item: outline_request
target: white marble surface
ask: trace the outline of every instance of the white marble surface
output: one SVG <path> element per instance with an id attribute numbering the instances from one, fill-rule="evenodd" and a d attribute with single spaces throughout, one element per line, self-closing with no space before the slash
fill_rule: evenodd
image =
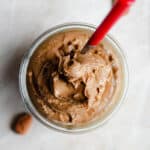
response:
<path id="1" fill-rule="evenodd" d="M 34 150 L 32 149 L 41 150 L 45 150 L 49 149 L 54 150 L 101 150 L 150 150 L 150 10 L 150 0 L 138 0 L 130 12 L 129 15 L 121 19 L 119 23 L 111 30 L 111 32 L 121 44 L 126 54 L 130 72 L 130 83 L 128 95 L 126 100 L 117 114 L 105 126 L 87 134 L 79 135 L 69 135 L 58 133 L 45 127 L 35 120 L 29 133 L 24 136 L 20 136 L 12 132 L 9 125 L 13 116 L 19 112 L 24 111 L 24 107 L 21 100 L 18 89 L 18 69 L 21 58 L 23 54 L 29 47 L 36 37 L 40 35 L 44 31 L 52 26 L 66 22 L 79 21 L 91 23 L 97 25 L 107 13 L 111 6 L 110 0 L 1 0 L 0 9 L 0 149 L 3 150 Z"/>

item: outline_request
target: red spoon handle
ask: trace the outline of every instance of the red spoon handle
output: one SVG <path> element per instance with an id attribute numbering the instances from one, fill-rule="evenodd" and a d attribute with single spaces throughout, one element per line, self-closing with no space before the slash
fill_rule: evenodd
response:
<path id="1" fill-rule="evenodd" d="M 104 37 L 106 34 L 110 29 L 117 21 L 129 8 L 134 1 L 135 3 L 135 0 L 118 0 L 110 12 L 104 20 L 99 26 L 94 33 L 90 39 L 87 44 L 93 46 L 97 45 Z"/>

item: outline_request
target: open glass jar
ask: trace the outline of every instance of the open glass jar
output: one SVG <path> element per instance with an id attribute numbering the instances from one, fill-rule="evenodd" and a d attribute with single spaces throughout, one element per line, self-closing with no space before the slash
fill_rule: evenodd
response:
<path id="1" fill-rule="evenodd" d="M 112 107 L 103 117 L 97 118 L 91 121 L 84 125 L 80 126 L 73 126 L 61 123 L 57 123 L 52 121 L 50 121 L 40 113 L 32 102 L 32 101 L 29 95 L 27 85 L 27 71 L 30 60 L 34 52 L 36 51 L 37 47 L 49 37 L 55 34 L 63 31 L 75 29 L 78 29 L 83 30 L 81 29 L 88 30 L 94 32 L 96 28 L 95 26 L 84 23 L 69 23 L 67 24 L 59 25 L 55 27 L 48 30 L 39 37 L 33 44 L 31 48 L 27 51 L 22 60 L 21 66 L 20 67 L 19 78 L 19 82 L 20 92 L 24 103 L 27 109 L 42 123 L 48 127 L 51 128 L 56 129 L 54 130 L 70 133 L 75 133 L 88 131 L 102 125 L 108 120 L 109 120 L 116 110 L 117 110 L 124 99 L 127 91 L 128 83 L 128 70 L 126 60 L 122 50 L 116 40 L 109 35 L 106 36 L 102 42 L 106 49 L 110 49 L 115 52 L 122 66 L 122 76 L 123 74 L 122 80 L 122 84 L 121 88 L 120 93 L 116 98 L 116 100 Z"/>

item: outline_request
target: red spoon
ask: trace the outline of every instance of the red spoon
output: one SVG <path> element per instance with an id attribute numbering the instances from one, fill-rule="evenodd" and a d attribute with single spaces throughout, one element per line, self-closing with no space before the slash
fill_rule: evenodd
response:
<path id="1" fill-rule="evenodd" d="M 96 46 L 104 37 L 110 29 L 118 20 L 129 8 L 135 1 L 136 0 L 117 0 L 116 4 L 114 5 L 112 9 L 103 21 L 96 30 L 89 40 L 84 48 L 83 47 L 82 53 L 84 53 L 89 49 L 88 47 L 92 46 Z"/>

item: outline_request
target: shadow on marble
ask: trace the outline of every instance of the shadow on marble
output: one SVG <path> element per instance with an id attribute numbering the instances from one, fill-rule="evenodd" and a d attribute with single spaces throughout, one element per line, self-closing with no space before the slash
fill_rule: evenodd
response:
<path id="1" fill-rule="evenodd" d="M 2 81 L 3 82 L 2 87 L 3 91 L 5 94 L 3 98 L 3 101 L 4 99 L 6 104 L 5 107 L 5 111 L 16 112 L 23 109 L 21 108 L 24 108 L 23 105 L 19 91 L 19 69 L 21 61 L 22 58 L 24 54 L 27 49 L 26 46 L 22 46 L 17 48 L 11 51 L 15 53 L 8 58 L 10 59 L 7 59 L 7 63 L 5 64 L 5 68 L 3 68 L 3 72 Z"/>
<path id="2" fill-rule="evenodd" d="M 2 78 L 10 84 L 11 82 L 15 87 L 15 88 L 18 93 L 18 85 L 19 73 L 19 69 L 21 61 L 22 58 L 26 50 L 25 48 L 18 48 L 17 51 L 16 49 L 14 54 L 10 59 L 5 67 L 5 68 L 4 78 Z"/>

